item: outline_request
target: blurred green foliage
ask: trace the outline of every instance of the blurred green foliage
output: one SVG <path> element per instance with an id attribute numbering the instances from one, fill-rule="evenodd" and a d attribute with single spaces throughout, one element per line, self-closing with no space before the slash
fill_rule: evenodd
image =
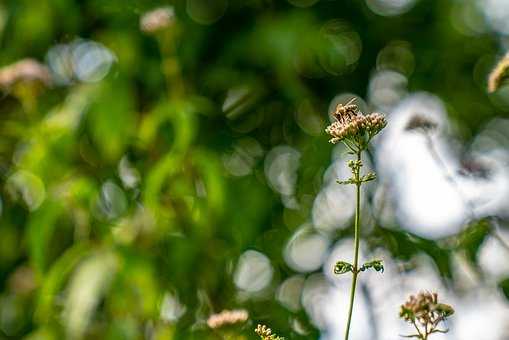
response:
<path id="1" fill-rule="evenodd" d="M 363 1 L 321 1 L 302 9 L 284 1 L 259 0 L 239 1 L 177 1 L 173 4 L 176 15 L 168 28 L 153 35 L 141 32 L 138 21 L 144 12 L 168 3 L 161 1 L 10 0 L 0 4 L 1 65 L 7 65 L 27 56 L 45 62 L 49 48 L 81 38 L 100 42 L 116 57 L 106 77 L 96 82 L 74 80 L 42 90 L 27 84 L 23 92 L 5 90 L 0 104 L 0 181 L 1 185 L 0 246 L 0 334 L 1 338 L 58 339 L 62 338 L 113 339 L 214 339 L 222 337 L 206 328 L 205 319 L 214 311 L 238 307 L 249 309 L 251 321 L 237 332 L 251 338 L 256 322 L 266 322 L 290 339 L 300 336 L 291 330 L 289 320 L 298 321 L 310 339 L 318 335 L 304 313 L 288 311 L 274 300 L 274 287 L 293 272 L 282 259 L 282 246 L 297 227 L 309 220 L 311 207 L 332 150 L 323 134 L 329 102 L 338 93 L 349 92 L 364 96 L 380 50 L 396 40 L 408 43 L 414 58 L 397 60 L 393 66 L 409 76 L 409 89 L 431 91 L 444 100 L 465 144 L 469 142 L 483 123 L 504 111 L 493 107 L 484 91 L 484 79 L 473 72 L 485 74 L 498 54 L 496 37 L 490 33 L 467 36 L 452 28 L 454 1 L 420 1 L 408 13 L 388 18 L 372 13 Z M 435 242 L 411 235 L 397 228 L 376 227 L 366 238 L 370 247 L 384 246 L 398 259 L 409 261 L 419 253 L 428 253 L 445 279 L 452 279 L 450 252 L 463 248 L 475 264 L 477 249 L 490 229 L 484 221 L 471 225 L 458 239 Z M 264 176 L 263 154 L 281 143 L 299 149 L 301 157 L 295 196 L 301 206 L 297 211 L 285 207 Z M 258 249 L 270 258 L 275 271 L 271 286 L 253 298 L 244 299 L 233 284 L 233 269 L 240 255 L 247 249 Z M 227 171 L 224 159 L 239 147 L 249 152 L 233 158 L 237 175 Z M 347 235 L 348 231 L 336 234 L 338 239 Z M 507 295 L 507 281 L 500 283 Z"/>

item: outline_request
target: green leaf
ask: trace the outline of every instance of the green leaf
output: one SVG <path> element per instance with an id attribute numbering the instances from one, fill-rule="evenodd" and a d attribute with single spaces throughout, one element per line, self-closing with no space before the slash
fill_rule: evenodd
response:
<path id="1" fill-rule="evenodd" d="M 373 260 L 362 265 L 360 269 L 360 271 L 364 271 L 371 268 L 378 272 L 384 272 L 384 268 L 382 260 Z"/>
<path id="2" fill-rule="evenodd" d="M 28 237 L 30 253 L 30 256 L 35 268 L 39 274 L 43 274 L 45 271 L 48 264 L 46 256 L 48 253 L 48 248 L 55 226 L 56 221 L 64 208 L 58 203 L 47 199 L 36 211 L 31 214 L 28 224 Z"/>
<path id="3" fill-rule="evenodd" d="M 348 272 L 353 272 L 353 266 L 349 263 L 342 261 L 337 261 L 334 267 L 334 274 L 339 275 L 344 274 Z"/>
<path id="4" fill-rule="evenodd" d="M 500 288 L 507 300 L 509 300 L 509 277 L 505 279 L 504 279 L 498 283 L 498 287 Z"/>
<path id="5" fill-rule="evenodd" d="M 376 174 L 374 173 L 369 173 L 361 177 L 361 181 L 364 182 L 366 182 L 371 181 L 376 179 Z"/>
<path id="6" fill-rule="evenodd" d="M 441 313 L 444 318 L 448 317 L 454 314 L 455 311 L 454 310 L 452 306 L 446 304 L 440 303 L 438 305 L 437 303 L 436 310 L 437 312 Z"/>
<path id="7" fill-rule="evenodd" d="M 134 94 L 128 83 L 119 79 L 112 80 L 110 79 L 102 83 L 96 90 L 96 96 L 93 100 L 88 115 L 89 130 L 93 141 L 98 148 L 102 156 L 109 161 L 115 161 L 120 158 L 134 133 L 135 124 L 134 107 Z"/>
<path id="8" fill-rule="evenodd" d="M 47 323 L 53 315 L 53 301 L 56 295 L 59 293 L 62 286 L 69 275 L 82 258 L 89 252 L 90 248 L 88 243 L 77 243 L 63 253 L 53 265 L 45 276 L 43 280 L 42 286 L 39 292 L 34 319 L 40 323 Z"/>
<path id="9" fill-rule="evenodd" d="M 468 259 L 473 263 L 477 263 L 477 255 L 480 247 L 490 232 L 491 228 L 489 221 L 485 219 L 475 221 L 468 225 L 468 227 L 459 235 L 458 240 L 458 248 L 464 250 L 466 254 Z"/>
<path id="10" fill-rule="evenodd" d="M 337 183 L 343 185 L 356 184 L 356 182 L 354 178 L 350 178 L 348 179 L 343 181 L 339 180 L 337 180 Z"/>

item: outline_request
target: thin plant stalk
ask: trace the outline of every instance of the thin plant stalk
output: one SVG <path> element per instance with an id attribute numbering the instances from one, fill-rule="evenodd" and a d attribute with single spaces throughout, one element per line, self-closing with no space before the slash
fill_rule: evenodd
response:
<path id="1" fill-rule="evenodd" d="M 348 340 L 349 336 L 352 315 L 356 289 L 357 279 L 359 273 L 358 266 L 358 262 L 360 243 L 360 189 L 361 185 L 360 176 L 360 167 L 356 167 L 354 172 L 354 176 L 356 183 L 356 208 L 355 212 L 354 233 L 354 257 L 352 281 L 350 296 L 349 310 L 348 314 L 347 325 L 345 335 L 345 340 Z M 357 151 L 357 161 L 361 162 L 361 151 Z"/>
<path id="2" fill-rule="evenodd" d="M 360 171 L 362 167 L 361 156 L 362 151 L 367 149 L 370 140 L 384 128 L 386 124 L 384 116 L 378 113 L 373 113 L 366 115 L 359 112 L 357 105 L 353 104 L 354 98 L 344 105 L 339 103 L 332 115 L 335 120 L 326 128 L 326 132 L 333 137 L 329 141 L 334 144 L 339 142 L 343 142 L 349 150 L 349 154 L 356 155 L 356 160 L 347 161 L 352 173 L 352 177 L 346 180 L 338 180 L 338 184 L 349 185 L 355 185 L 356 189 L 356 204 L 354 228 L 354 260 L 353 264 L 343 261 L 337 261 L 334 267 L 334 273 L 340 275 L 352 272 L 352 282 L 350 294 L 350 300 L 347 323 L 345 334 L 345 340 L 348 340 L 349 336 L 355 298 L 358 275 L 365 270 L 372 269 L 379 272 L 383 272 L 383 265 L 381 260 L 375 260 L 359 265 L 360 231 L 360 211 L 361 187 L 362 183 L 374 180 L 377 176 L 373 173 L 369 173 L 361 176 Z"/>

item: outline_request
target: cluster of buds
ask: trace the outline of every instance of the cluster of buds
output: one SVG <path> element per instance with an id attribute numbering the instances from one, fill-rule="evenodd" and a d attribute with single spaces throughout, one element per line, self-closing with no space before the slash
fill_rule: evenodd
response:
<path id="1" fill-rule="evenodd" d="M 216 314 L 212 314 L 207 321 L 207 325 L 212 329 L 217 329 L 226 326 L 233 325 L 246 322 L 249 316 L 246 310 L 241 309 L 239 310 L 224 310 L 221 312 Z"/>
<path id="2" fill-rule="evenodd" d="M 357 105 L 353 104 L 352 105 L 354 98 L 344 105 L 342 104 L 338 104 L 335 111 L 332 114 L 335 120 L 333 123 L 326 128 L 326 132 L 333 137 L 330 140 L 331 143 L 335 144 L 341 141 L 349 141 L 356 145 L 358 150 L 362 150 L 366 147 L 368 142 L 386 126 L 386 121 L 384 116 L 379 113 L 373 113 L 366 115 L 362 114 L 358 109 Z"/>
<path id="3" fill-rule="evenodd" d="M 257 328 L 255 329 L 255 333 L 259 335 L 262 340 L 284 340 L 284 338 L 282 337 L 277 336 L 276 334 L 272 334 L 272 330 L 266 326 L 264 325 L 258 324 Z"/>
<path id="4" fill-rule="evenodd" d="M 438 329 L 438 324 L 454 313 L 454 309 L 449 305 L 438 302 L 438 297 L 436 293 L 422 292 L 416 296 L 412 295 L 401 307 L 400 313 L 400 317 L 406 321 L 412 323 L 419 330 L 419 334 L 414 335 L 426 339 L 428 334 L 437 333 L 444 333 L 448 331 Z"/>
<path id="5" fill-rule="evenodd" d="M 150 34 L 156 33 L 165 29 L 169 27 L 174 22 L 175 16 L 173 7 L 161 7 L 148 12 L 143 15 L 140 20 L 140 29 L 144 32 Z"/>
<path id="6" fill-rule="evenodd" d="M 346 184 L 344 185 L 352 184 L 359 185 L 364 182 L 368 182 L 373 180 L 377 178 L 376 177 L 375 173 L 371 172 L 370 172 L 365 175 L 361 176 L 357 176 L 356 174 L 360 173 L 360 170 L 363 165 L 361 160 L 349 160 L 348 165 L 352 171 L 353 177 L 350 178 L 346 180 L 338 180 L 337 183 L 340 184 Z"/>

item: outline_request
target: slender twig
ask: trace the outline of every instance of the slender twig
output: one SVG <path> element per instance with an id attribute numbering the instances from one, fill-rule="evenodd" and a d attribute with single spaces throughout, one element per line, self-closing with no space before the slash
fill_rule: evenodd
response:
<path id="1" fill-rule="evenodd" d="M 348 272 L 352 272 L 352 280 L 347 323 L 345 333 L 345 340 L 348 340 L 349 336 L 358 277 L 361 271 L 372 269 L 383 273 L 383 266 L 382 261 L 378 260 L 371 261 L 359 266 L 360 228 L 360 192 L 362 183 L 376 179 L 375 173 L 371 173 L 361 176 L 360 171 L 362 166 L 361 157 L 362 151 L 366 149 L 371 139 L 387 125 L 384 116 L 378 113 L 372 113 L 366 116 L 359 111 L 357 105 L 353 105 L 354 99 L 351 99 L 346 105 L 338 104 L 335 110 L 332 114 L 335 120 L 326 128 L 326 132 L 331 135 L 330 142 L 334 144 L 342 141 L 350 151 L 349 154 L 356 155 L 356 160 L 349 160 L 348 165 L 351 169 L 352 177 L 346 180 L 338 180 L 339 184 L 356 185 L 356 203 L 354 229 L 354 263 L 352 264 L 342 261 L 338 261 L 334 267 L 334 273 L 340 275 Z"/>
<path id="2" fill-rule="evenodd" d="M 353 273 L 351 289 L 350 296 L 350 303 L 349 308 L 347 325 L 345 335 L 345 340 L 348 340 L 349 336 L 352 315 L 355 296 L 356 287 L 358 272 L 359 274 L 358 261 L 359 254 L 360 236 L 360 188 L 361 184 L 360 177 L 360 166 L 354 168 L 354 178 L 356 182 L 356 209 L 355 213 L 354 236 L 354 254 Z M 360 164 L 361 158 L 361 153 L 359 150 L 357 153 L 357 160 Z"/>
<path id="3" fill-rule="evenodd" d="M 418 336 L 421 338 L 423 338 L 423 336 L 420 330 L 414 320 L 413 323 L 413 324 L 418 333 Z"/>

